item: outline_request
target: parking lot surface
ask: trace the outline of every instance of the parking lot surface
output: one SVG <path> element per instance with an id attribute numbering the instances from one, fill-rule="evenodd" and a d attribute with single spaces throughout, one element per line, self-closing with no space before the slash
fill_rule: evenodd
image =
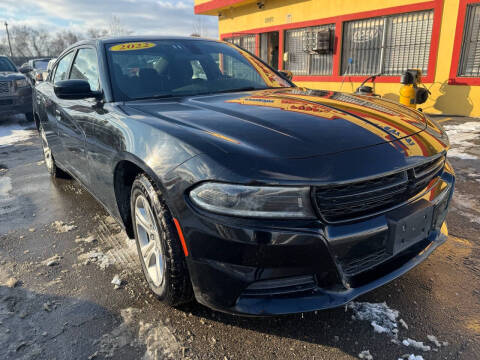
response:
<path id="1" fill-rule="evenodd" d="M 174 309 L 163 305 L 154 298 L 143 278 L 134 243 L 106 212 L 76 181 L 69 179 L 52 180 L 46 170 L 38 134 L 30 123 L 19 117 L 0 120 L 0 359 L 7 359 L 238 359 L 352 359 L 356 358 L 393 359 L 405 358 L 413 354 L 428 359 L 480 359 L 480 120 L 469 118 L 437 118 L 449 133 L 452 146 L 449 156 L 457 175 L 456 189 L 448 217 L 449 239 L 424 262 L 404 276 L 358 299 L 349 306 L 332 310 L 270 318 L 244 318 L 216 312 L 195 303 Z M 111 283 L 116 274 L 121 283 L 118 287 Z"/>

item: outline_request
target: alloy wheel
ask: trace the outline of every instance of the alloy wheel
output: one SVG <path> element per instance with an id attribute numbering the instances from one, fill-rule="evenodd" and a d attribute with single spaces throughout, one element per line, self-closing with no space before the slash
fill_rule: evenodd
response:
<path id="1" fill-rule="evenodd" d="M 47 169 L 51 172 L 53 168 L 53 162 L 52 153 L 47 141 L 45 133 L 43 127 L 40 127 L 40 133 L 42 141 L 42 146 L 44 155 L 44 159 Z"/>
<path id="2" fill-rule="evenodd" d="M 163 283 L 165 275 L 165 262 L 164 253 L 160 241 L 160 237 L 158 229 L 150 203 L 144 195 L 139 195 L 135 201 L 135 220 L 142 259 L 149 276 L 154 285 L 158 287 Z"/>

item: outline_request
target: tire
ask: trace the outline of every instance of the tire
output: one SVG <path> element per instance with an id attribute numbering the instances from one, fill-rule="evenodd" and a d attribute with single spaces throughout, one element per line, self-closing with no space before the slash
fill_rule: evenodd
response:
<path id="1" fill-rule="evenodd" d="M 28 122 L 34 122 L 34 119 L 33 112 L 29 112 L 24 114 Z"/>
<path id="2" fill-rule="evenodd" d="M 151 290 L 163 303 L 174 306 L 191 301 L 193 297 L 193 292 L 185 258 L 172 216 L 157 187 L 143 172 L 137 176 L 132 185 L 130 203 L 134 231 L 138 254 L 144 275 Z"/>
<path id="3" fill-rule="evenodd" d="M 51 177 L 56 178 L 69 178 L 69 175 L 57 166 L 51 150 L 48 143 L 45 132 L 42 126 L 40 124 L 39 129 L 40 137 L 41 139 L 45 165 Z"/>

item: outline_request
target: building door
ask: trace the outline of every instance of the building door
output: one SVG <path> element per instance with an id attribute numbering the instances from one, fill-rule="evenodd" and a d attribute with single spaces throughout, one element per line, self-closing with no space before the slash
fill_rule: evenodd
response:
<path id="1" fill-rule="evenodd" d="M 260 58 L 268 64 L 274 69 L 278 69 L 279 45 L 279 34 L 276 30 L 275 32 L 271 32 L 265 33 L 260 34 Z"/>

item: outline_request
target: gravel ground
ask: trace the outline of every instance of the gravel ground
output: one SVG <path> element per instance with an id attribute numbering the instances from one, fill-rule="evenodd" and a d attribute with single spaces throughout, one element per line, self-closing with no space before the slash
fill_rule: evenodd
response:
<path id="1" fill-rule="evenodd" d="M 480 359 L 480 353 L 480 124 L 480 120 L 468 118 L 439 118 L 450 132 L 455 157 L 450 158 L 457 174 L 456 191 L 448 219 L 450 239 L 422 264 L 401 278 L 360 298 L 349 307 L 297 315 L 267 318 L 243 318 L 215 312 L 195 303 L 173 309 L 160 304 L 148 290 L 142 275 L 133 242 L 93 198 L 73 180 L 51 180 L 44 166 L 40 142 L 34 130 L 19 117 L 0 122 L 0 359 L 7 359 L 242 359 L 370 359 L 398 359 L 413 354 L 429 359 Z M 376 333 L 372 322 L 389 331 Z M 116 274 L 120 280 L 120 287 L 111 283 Z"/>

